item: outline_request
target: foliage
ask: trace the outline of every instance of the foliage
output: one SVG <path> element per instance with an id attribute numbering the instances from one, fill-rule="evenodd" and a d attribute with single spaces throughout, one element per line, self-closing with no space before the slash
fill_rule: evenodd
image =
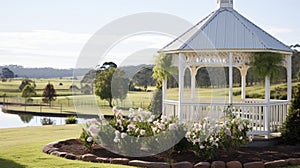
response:
<path id="1" fill-rule="evenodd" d="M 55 122 L 49 118 L 44 118 L 40 119 L 41 124 L 44 125 L 51 125 L 55 124 Z"/>
<path id="2" fill-rule="evenodd" d="M 84 129 L 82 129 L 82 132 L 80 136 L 80 139 L 84 146 L 87 151 L 89 151 L 93 150 L 93 145 L 94 147 L 95 143 L 93 139 L 88 132 Z"/>
<path id="3" fill-rule="evenodd" d="M 161 88 L 162 87 L 162 83 L 165 78 L 171 79 L 172 74 L 177 72 L 177 68 L 172 65 L 172 56 L 168 55 L 159 54 L 156 59 L 155 62 L 156 65 L 155 65 L 153 69 L 153 73 L 152 78 L 156 80 L 156 86 L 157 88 Z"/>
<path id="4" fill-rule="evenodd" d="M 180 123 L 176 117 L 167 117 L 165 116 L 157 117 L 150 112 L 144 111 L 141 109 L 136 110 L 130 109 L 129 117 L 124 117 L 123 111 L 114 107 L 113 110 L 114 114 L 114 118 L 107 123 L 102 115 L 99 116 L 99 120 L 93 119 L 89 120 L 86 124 L 86 129 L 91 134 L 90 136 L 102 143 L 106 144 L 113 141 L 115 143 L 111 145 L 112 149 L 116 149 L 116 151 L 126 155 L 131 155 L 140 154 L 142 147 L 146 148 L 149 153 L 163 149 L 167 150 L 172 147 L 171 145 L 176 144 L 172 149 L 181 151 L 186 149 L 186 147 L 192 146 L 195 153 L 204 159 L 209 160 L 213 160 L 216 156 L 216 150 L 221 149 L 227 150 L 236 149 L 252 140 L 252 137 L 247 135 L 247 134 L 251 129 L 249 121 L 241 118 L 233 114 L 232 107 L 228 107 L 223 123 L 218 122 L 212 119 L 206 118 L 199 122 L 193 123 Z M 184 137 L 184 134 L 187 139 L 183 140 L 179 137 Z"/>
<path id="5" fill-rule="evenodd" d="M 103 70 L 101 71 L 97 74 L 95 84 L 96 82 L 96 89 L 95 94 L 99 96 L 100 98 L 108 101 L 110 107 L 113 107 L 112 102 L 113 98 L 122 100 L 126 98 L 129 87 L 129 80 L 123 77 L 124 76 L 124 72 L 120 70 L 113 68 L 108 68 L 110 69 Z"/>
<path id="6" fill-rule="evenodd" d="M 29 84 L 27 85 L 26 85 L 22 91 L 22 97 L 26 98 L 27 99 L 33 96 L 36 96 L 37 94 L 35 90 L 35 87 Z"/>
<path id="7" fill-rule="evenodd" d="M 43 93 L 42 97 L 43 95 L 43 102 L 48 103 L 49 103 L 50 106 L 52 104 L 50 103 L 56 99 L 56 91 L 53 85 L 54 84 L 48 83 L 44 89 Z"/>
<path id="8" fill-rule="evenodd" d="M 28 79 L 23 79 L 25 80 L 22 80 L 21 84 L 19 86 L 19 91 L 24 91 L 22 90 L 26 87 L 25 86 L 33 84 L 34 88 L 36 86 L 34 82 L 32 80 Z"/>
<path id="9" fill-rule="evenodd" d="M 276 76 L 277 78 L 284 60 L 284 56 L 283 58 L 282 54 L 277 53 L 263 52 L 258 52 L 260 53 L 255 53 L 251 59 L 250 65 L 252 68 L 253 73 L 257 76 L 263 78 L 269 75 L 270 79 L 274 79 Z"/>
<path id="10" fill-rule="evenodd" d="M 132 81 L 133 81 L 135 85 L 142 86 L 144 87 L 144 91 L 147 91 L 148 85 L 150 85 L 154 86 L 155 84 L 155 80 L 151 77 L 153 73 L 153 68 L 151 67 L 143 67 L 142 69 L 133 76 Z"/>
<path id="11" fill-rule="evenodd" d="M 157 115 L 160 115 L 162 111 L 162 91 L 161 89 L 157 89 L 153 92 L 153 96 L 151 102 L 149 112 L 150 110 L 153 114 Z"/>
<path id="12" fill-rule="evenodd" d="M 291 103 L 286 120 L 284 124 L 283 123 L 282 135 L 284 140 L 288 143 L 299 143 L 300 141 L 300 85 L 298 85 L 294 93 L 292 102 Z"/>
<path id="13" fill-rule="evenodd" d="M 66 118 L 65 123 L 68 124 L 77 124 L 78 120 L 77 122 L 77 117 L 75 116 L 70 116 Z"/>
<path id="14" fill-rule="evenodd" d="M 81 83 L 90 84 L 92 84 L 94 81 L 96 77 L 97 71 L 98 70 L 92 70 L 94 69 L 91 70 L 86 73 L 81 81 Z"/>
<path id="15" fill-rule="evenodd" d="M 251 128 L 248 120 L 243 119 L 237 116 L 232 113 L 232 107 L 228 107 L 226 111 L 226 116 L 223 123 L 217 123 L 211 119 L 205 118 L 200 122 L 194 123 L 190 130 L 186 134 L 187 140 L 193 144 L 195 148 L 195 153 L 199 156 L 210 161 L 215 159 L 217 149 L 221 148 L 227 150 L 236 149 L 252 140 L 251 136 L 247 137 L 247 132 L 251 130 Z"/>
<path id="16" fill-rule="evenodd" d="M 128 117 L 124 117 L 123 112 L 114 107 L 113 110 L 114 114 L 114 118 L 110 121 L 106 122 L 103 116 L 100 115 L 99 120 L 94 119 L 90 120 L 86 123 L 86 127 L 89 132 L 92 132 L 92 137 L 102 143 L 106 145 L 110 144 L 111 147 L 122 154 L 133 156 L 138 155 L 142 152 L 141 148 L 146 147 L 150 153 L 154 151 L 165 149 L 169 149 L 172 144 L 178 143 L 181 138 L 178 139 L 179 135 L 178 130 L 181 130 L 182 138 L 184 135 L 183 126 L 174 118 L 169 118 L 165 116 L 157 117 L 150 112 L 144 111 L 141 108 L 136 111 L 130 108 L 130 113 Z M 112 140 L 115 143 L 111 144 Z"/>

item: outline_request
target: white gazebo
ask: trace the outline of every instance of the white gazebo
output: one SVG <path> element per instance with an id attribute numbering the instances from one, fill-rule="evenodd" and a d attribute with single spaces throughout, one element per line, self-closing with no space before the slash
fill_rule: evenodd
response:
<path id="1" fill-rule="evenodd" d="M 288 105 L 291 99 L 292 93 L 292 83 L 291 60 L 292 50 L 287 46 L 254 24 L 233 9 L 233 0 L 218 0 L 218 9 L 177 38 L 159 51 L 161 54 L 172 56 L 172 64 L 178 68 L 178 99 L 167 99 L 166 90 L 167 92 L 167 79 L 163 83 L 163 114 L 168 116 L 177 115 L 181 121 L 198 121 L 207 116 L 220 117 L 224 115 L 223 112 L 228 105 L 232 104 L 236 114 L 249 119 L 253 128 L 252 134 L 261 135 L 269 137 L 270 133 L 280 129 L 287 113 Z M 262 52 L 281 53 L 285 58 L 285 62 L 283 66 L 286 68 L 287 76 L 287 100 L 270 100 L 270 81 L 266 77 L 265 86 L 265 99 L 246 99 L 246 77 L 251 56 L 258 52 Z M 204 67 L 229 67 L 229 83 L 228 98 L 225 102 L 211 101 L 212 102 L 198 101 L 196 94 L 196 75 L 198 70 Z M 233 66 L 240 70 L 241 78 L 241 99 L 237 100 L 233 100 Z M 191 94 L 189 98 L 184 97 L 184 76 L 187 69 L 189 70 L 191 78 L 190 85 Z"/>

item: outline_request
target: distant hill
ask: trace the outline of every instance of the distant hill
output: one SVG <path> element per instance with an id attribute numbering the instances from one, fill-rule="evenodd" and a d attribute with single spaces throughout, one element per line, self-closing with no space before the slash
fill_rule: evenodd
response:
<path id="1" fill-rule="evenodd" d="M 20 77 L 37 78 L 53 78 L 68 77 L 72 77 L 75 69 L 63 69 L 45 68 L 26 68 L 22 66 L 16 65 L 9 65 L 7 66 L 0 66 L 0 70 L 4 68 L 6 68 L 10 69 L 14 73 L 16 77 Z M 87 73 L 90 69 L 86 68 L 81 68 L 83 69 L 76 69 L 76 75 L 78 76 L 82 76 Z"/>

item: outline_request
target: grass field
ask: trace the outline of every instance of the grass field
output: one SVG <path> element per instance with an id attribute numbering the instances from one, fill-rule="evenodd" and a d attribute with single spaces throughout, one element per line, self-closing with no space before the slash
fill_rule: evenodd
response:
<path id="1" fill-rule="evenodd" d="M 102 113 L 108 115 L 112 115 L 111 109 L 108 105 L 108 102 L 104 100 L 100 100 L 99 96 L 89 95 L 81 95 L 77 93 L 77 95 L 72 95 L 71 89 L 69 89 L 73 82 L 78 84 L 79 82 L 68 78 L 64 79 L 55 78 L 53 79 L 32 79 L 36 84 L 36 89 L 38 90 L 38 94 L 41 95 L 43 89 L 48 82 L 53 83 L 58 95 L 56 100 L 52 102 L 53 106 L 52 107 L 42 106 L 43 107 L 35 106 L 27 106 L 25 111 L 43 112 L 70 113 L 74 113 L 78 112 L 78 107 L 83 107 L 84 105 L 85 109 L 79 113 L 92 114 L 96 113 L 93 107 L 98 106 Z M 141 107 L 144 109 L 148 108 L 152 98 L 154 92 L 134 92 L 130 91 L 127 95 L 126 99 L 122 101 L 114 101 L 114 104 L 120 108 L 126 109 L 133 108 L 137 108 Z M 12 102 L 21 104 L 25 104 L 25 99 L 20 97 L 21 93 L 18 88 L 21 83 L 22 79 L 12 79 L 5 82 L 0 82 L 0 102 L 6 101 L 7 102 Z M 198 98 L 202 100 L 211 100 L 212 97 L 217 98 L 228 99 L 228 88 L 197 88 L 196 92 Z M 255 86 L 247 87 L 247 97 L 252 98 L 264 98 L 264 88 L 263 84 Z M 271 87 L 271 97 L 286 95 L 286 84 L 273 84 Z M 167 90 L 167 99 L 178 99 L 178 88 L 172 88 Z M 236 100 L 240 98 L 241 87 L 233 87 L 233 96 Z M 32 97 L 32 103 L 37 104 L 42 104 L 42 97 Z M 14 110 L 19 110 L 24 111 L 26 107 L 22 106 L 9 106 L 9 109 Z M 186 88 L 184 92 L 184 97 L 188 99 L 191 95 L 191 90 Z M 73 100 L 76 100 L 75 103 L 77 110 L 74 106 Z M 156 88 L 150 87 L 147 89 L 153 90 Z M 294 86 L 299 83 L 293 83 Z M 6 94 L 5 98 L 2 94 Z"/>
<path id="2" fill-rule="evenodd" d="M 78 138 L 81 132 L 81 127 L 78 125 L 64 125 L 62 126 L 53 126 L 31 127 L 22 128 L 4 129 L 0 129 L 0 168 L 43 168 L 41 167 L 49 168 L 93 168 L 97 167 L 102 168 L 125 168 L 130 166 L 125 166 L 106 164 L 94 163 L 90 163 L 79 161 L 74 161 L 61 158 L 45 154 L 42 151 L 43 146 L 51 142 L 69 138 Z"/>
<path id="3" fill-rule="evenodd" d="M 69 160 L 50 155 L 44 154 L 42 151 L 43 146 L 51 142 L 71 138 L 75 138 L 79 136 L 81 132 L 81 127 L 78 125 L 61 125 L 57 126 L 51 126 L 29 127 L 22 128 L 4 129 L 0 129 L 0 168 L 43 168 L 41 167 L 49 168 L 113 168 L 129 168 L 129 166 L 115 165 L 110 164 L 90 163 L 86 162 Z M 300 168 L 300 166 L 296 167 L 287 167 L 290 168 Z"/>

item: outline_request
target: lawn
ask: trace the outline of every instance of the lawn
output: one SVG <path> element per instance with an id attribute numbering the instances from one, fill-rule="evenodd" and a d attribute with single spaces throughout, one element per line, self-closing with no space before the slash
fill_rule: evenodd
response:
<path id="1" fill-rule="evenodd" d="M 58 95 L 55 101 L 52 102 L 53 106 L 52 107 L 42 106 L 43 107 L 35 106 L 27 106 L 26 111 L 60 113 L 75 113 L 79 111 L 77 107 L 86 107 L 79 113 L 90 114 L 98 114 L 98 109 L 96 112 L 94 107 L 98 106 L 101 112 L 106 115 L 111 115 L 112 113 L 107 101 L 105 100 L 101 100 L 98 96 L 92 95 L 83 95 L 76 93 L 78 95 L 73 95 L 69 87 L 74 84 L 72 80 L 68 78 L 62 79 L 54 78 L 52 79 L 31 79 L 36 82 L 36 87 L 40 96 L 42 91 L 42 90 L 48 82 L 53 83 Z M 144 109 L 148 109 L 154 92 L 143 92 L 129 91 L 125 100 L 122 101 L 118 100 L 114 100 L 114 105 L 122 109 L 126 112 L 130 108 L 137 108 L 141 107 Z M 5 99 L 6 102 L 12 102 L 20 104 L 25 104 L 25 99 L 20 97 L 21 93 L 18 89 L 22 79 L 11 79 L 5 82 L 0 82 L 0 103 Z M 196 88 L 196 94 L 201 102 L 212 101 L 212 98 L 222 98 L 222 100 L 228 99 L 228 88 Z M 252 98 L 264 98 L 264 88 L 263 84 L 257 84 L 259 85 L 247 87 L 247 97 Z M 271 97 L 281 97 L 286 94 L 286 84 L 273 84 L 271 87 Z M 167 99 L 178 99 L 178 88 L 171 88 L 167 90 Z M 241 88 L 239 87 L 233 87 L 233 97 L 238 101 L 240 100 Z M 37 104 L 42 104 L 42 97 L 32 97 L 32 103 Z M 8 109 L 15 110 L 25 111 L 25 107 L 23 106 L 9 106 Z M 188 100 L 191 96 L 191 92 L 189 88 L 185 88 L 184 97 Z M 74 106 L 73 99 L 77 100 L 76 106 Z M 156 89 L 153 87 L 148 87 L 148 89 L 152 90 Z M 5 92 L 7 97 L 1 97 Z M 297 85 L 296 81 L 293 86 Z"/>
<path id="2" fill-rule="evenodd" d="M 75 138 L 80 136 L 81 130 L 80 125 L 63 125 L 58 126 L 53 126 L 31 127 L 20 128 L 6 129 L 0 129 L 0 168 L 23 168 L 27 167 L 32 168 L 39 168 L 43 167 L 52 168 L 93 168 L 97 167 L 102 168 L 125 168 L 130 166 L 125 166 L 106 164 L 94 163 L 90 163 L 79 161 L 74 161 L 61 158 L 45 154 L 42 151 L 43 146 L 51 142 L 64 139 L 71 138 Z"/>

